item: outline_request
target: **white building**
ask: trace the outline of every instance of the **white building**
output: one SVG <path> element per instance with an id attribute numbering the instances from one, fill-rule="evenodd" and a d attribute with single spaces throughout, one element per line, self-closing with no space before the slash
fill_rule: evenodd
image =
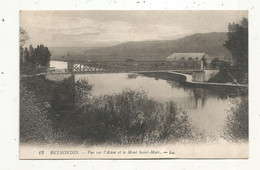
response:
<path id="1" fill-rule="evenodd" d="M 168 56 L 166 60 L 169 61 L 201 61 L 201 68 L 203 69 L 206 65 L 210 63 L 210 58 L 208 54 L 204 53 L 173 53 L 169 56 Z"/>

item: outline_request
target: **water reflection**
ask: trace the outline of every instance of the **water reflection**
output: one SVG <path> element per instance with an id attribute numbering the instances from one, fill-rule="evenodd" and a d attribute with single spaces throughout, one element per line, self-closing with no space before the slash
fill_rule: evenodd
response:
<path id="1" fill-rule="evenodd" d="M 170 81 L 166 81 L 167 83 L 171 85 L 172 88 L 181 89 L 182 89 L 189 94 L 191 98 L 188 99 L 190 100 L 183 101 L 181 101 L 189 104 L 184 105 L 184 108 L 192 109 L 193 108 L 194 109 L 199 107 L 199 102 L 201 105 L 202 108 L 205 104 L 208 98 L 215 98 L 219 100 L 227 100 L 231 97 L 238 96 L 239 94 L 239 92 L 234 88 L 209 88 L 211 87 L 205 88 L 193 88 L 184 85 L 179 82 Z"/>

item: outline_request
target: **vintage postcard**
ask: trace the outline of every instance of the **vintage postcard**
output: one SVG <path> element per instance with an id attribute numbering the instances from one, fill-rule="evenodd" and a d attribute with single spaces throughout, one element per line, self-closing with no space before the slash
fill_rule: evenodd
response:
<path id="1" fill-rule="evenodd" d="M 248 10 L 208 10 L 184 11 L 186 10 L 126 11 L 85 10 L 79 11 L 31 11 L 21 10 L 20 16 L 20 159 L 150 159 L 195 158 L 249 158 L 248 132 Z"/>

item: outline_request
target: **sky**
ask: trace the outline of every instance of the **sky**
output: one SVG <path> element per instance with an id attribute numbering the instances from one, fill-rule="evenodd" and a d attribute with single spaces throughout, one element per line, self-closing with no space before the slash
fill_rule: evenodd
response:
<path id="1" fill-rule="evenodd" d="M 157 40 L 171 40 L 197 33 L 220 32 L 228 32 L 228 23 L 239 23 L 243 17 L 248 17 L 248 11 L 215 11 L 211 10 L 205 11 L 172 11 L 168 10 L 160 11 L 90 11 L 20 11 L 20 26 L 27 32 L 29 39 L 26 44 L 27 45 L 31 44 L 34 46 L 41 44 L 50 47 L 85 47 L 108 46 L 114 45 L 130 41 Z"/>

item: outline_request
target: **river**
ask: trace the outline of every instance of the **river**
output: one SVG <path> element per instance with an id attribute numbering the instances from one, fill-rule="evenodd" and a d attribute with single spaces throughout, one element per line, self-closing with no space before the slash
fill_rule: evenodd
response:
<path id="1" fill-rule="evenodd" d="M 169 81 L 141 75 L 135 76 L 131 76 L 127 73 L 113 73 L 111 74 L 90 74 L 76 75 L 76 79 L 80 79 L 83 78 L 88 80 L 93 86 L 92 94 L 95 96 L 118 93 L 125 89 L 133 89 L 144 90 L 148 95 L 150 97 L 160 102 L 166 102 L 172 100 L 177 104 L 178 108 L 182 109 L 187 111 L 192 124 L 194 127 L 212 134 L 219 137 L 219 133 L 225 124 L 226 115 L 232 106 L 232 104 L 229 98 L 232 94 L 232 92 L 228 90 L 221 89 L 217 90 L 215 89 L 186 87 L 186 86 L 181 84 L 177 81 Z M 58 62 L 52 61 L 50 65 L 59 68 L 66 68 L 67 66 L 65 62 Z"/>
<path id="2" fill-rule="evenodd" d="M 125 89 L 131 89 L 144 90 L 148 95 L 150 97 L 160 102 L 166 102 L 172 100 L 177 103 L 178 108 L 182 109 L 187 111 L 193 126 L 199 129 L 218 136 L 225 123 L 225 119 L 227 114 L 227 110 L 229 110 L 232 104 L 226 92 L 220 92 L 219 94 L 214 90 L 207 89 L 201 88 L 196 88 L 186 87 L 178 82 L 159 79 L 154 78 L 150 77 L 146 77 L 142 75 L 132 77 L 127 73 L 114 73 L 112 74 L 92 74 L 76 75 L 76 80 L 81 78 L 87 79 L 89 83 L 93 85 L 92 95 L 97 96 L 101 95 L 118 93 Z"/>

